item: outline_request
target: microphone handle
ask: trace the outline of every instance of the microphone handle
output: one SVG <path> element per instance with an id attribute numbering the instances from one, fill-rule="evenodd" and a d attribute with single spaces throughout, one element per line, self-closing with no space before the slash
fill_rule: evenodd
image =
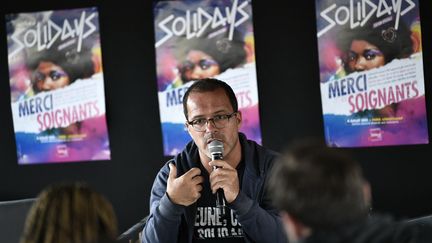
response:
<path id="1" fill-rule="evenodd" d="M 225 199 L 223 190 L 220 188 L 219 188 L 216 193 L 216 209 L 217 207 L 220 211 L 220 214 L 222 217 L 225 216 L 226 201 Z"/>
<path id="2" fill-rule="evenodd" d="M 216 208 L 218 208 L 219 209 L 222 216 L 226 215 L 225 214 L 226 202 L 224 195 L 223 189 L 222 188 L 218 188 L 216 194 Z M 214 153 L 216 154 L 212 154 L 212 160 L 222 160 L 223 158 L 222 154 Z M 216 166 L 213 166 L 213 170 L 215 170 L 219 167 Z"/>

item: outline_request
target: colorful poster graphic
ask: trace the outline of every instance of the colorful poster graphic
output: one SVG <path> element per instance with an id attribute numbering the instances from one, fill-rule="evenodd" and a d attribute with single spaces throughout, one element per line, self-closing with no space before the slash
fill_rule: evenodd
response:
<path id="1" fill-rule="evenodd" d="M 318 39 L 321 96 L 323 112 L 326 143 L 330 146 L 341 147 L 380 146 L 410 144 L 428 144 L 428 134 L 426 110 L 419 7 L 418 0 L 316 0 L 317 35 Z"/>
<path id="2" fill-rule="evenodd" d="M 196 79 L 209 77 L 213 77 L 227 82 L 233 89 L 236 94 L 243 119 L 241 131 L 246 134 L 248 138 L 261 143 L 261 138 L 255 58 L 251 1 L 237 0 L 210 1 L 204 0 L 200 1 L 162 1 L 155 3 L 155 39 L 158 91 L 160 115 L 163 137 L 164 155 L 174 155 L 182 150 L 186 144 L 191 139 L 185 128 L 186 119 L 183 113 L 182 98 L 187 89 Z"/>
<path id="3" fill-rule="evenodd" d="M 96 8 L 77 9 L 11 14 L 6 15 L 9 69 L 11 96 L 11 103 L 17 150 L 18 164 L 27 164 L 98 160 L 106 160 L 110 159 L 109 141 L 105 116 L 105 102 L 103 72 L 102 68 L 99 32 L 98 12 Z"/>

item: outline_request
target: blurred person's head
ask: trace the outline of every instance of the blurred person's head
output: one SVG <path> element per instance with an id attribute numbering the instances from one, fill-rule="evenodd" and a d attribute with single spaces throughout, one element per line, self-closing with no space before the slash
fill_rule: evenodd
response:
<path id="1" fill-rule="evenodd" d="M 45 50 L 28 52 L 27 65 L 32 72 L 31 79 L 35 93 L 52 90 L 64 87 L 79 79 L 87 78 L 94 74 L 94 64 L 92 58 L 91 48 L 85 45 L 84 44 L 79 52 L 76 45 L 71 45 L 64 47 L 58 43 Z"/>
<path id="2" fill-rule="evenodd" d="M 338 38 L 339 46 L 343 54 L 342 58 L 345 70 L 349 73 L 357 71 L 361 71 L 368 70 L 382 66 L 390 62 L 395 59 L 405 58 L 410 56 L 413 52 L 413 42 L 411 36 L 411 32 L 403 21 L 399 21 L 399 26 L 395 30 L 395 21 L 393 16 L 386 16 L 381 18 L 373 17 L 363 26 L 359 26 L 352 29 L 348 26 L 339 33 Z"/>
<path id="3" fill-rule="evenodd" d="M 52 185 L 48 187 L 41 192 L 29 212 L 26 221 L 24 232 L 20 242 L 25 243 L 96 243 L 114 242 L 117 236 L 117 224 L 115 214 L 111 204 L 100 194 L 94 191 L 87 185 L 83 183 L 64 183 Z"/>
<path id="4" fill-rule="evenodd" d="M 201 37 L 188 39 L 184 37 L 180 37 L 177 42 L 177 51 L 176 55 L 179 62 L 178 68 L 182 81 L 185 83 L 189 81 L 194 80 L 212 77 L 221 73 L 230 68 L 235 68 L 246 61 L 246 56 L 245 43 L 241 34 L 236 30 L 231 41 L 228 37 L 228 29 L 225 32 L 204 34 Z"/>
<path id="5" fill-rule="evenodd" d="M 294 242 L 308 236 L 315 230 L 331 230 L 346 225 L 359 222 L 365 220 L 369 211 L 370 195 L 369 186 L 364 180 L 360 166 L 351 158 L 340 150 L 329 148 L 320 141 L 311 139 L 302 141 L 292 145 L 280 156 L 273 169 L 269 181 L 269 188 L 274 204 L 281 212 L 282 219 L 289 237 Z"/>

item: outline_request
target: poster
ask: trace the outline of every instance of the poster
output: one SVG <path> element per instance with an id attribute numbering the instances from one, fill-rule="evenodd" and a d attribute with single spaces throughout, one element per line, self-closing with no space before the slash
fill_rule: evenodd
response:
<path id="1" fill-rule="evenodd" d="M 320 83 L 324 125 L 326 143 L 330 146 L 339 147 L 352 147 L 418 144 L 425 144 L 429 142 L 428 135 L 423 64 L 419 6 L 418 0 L 352 0 L 348 1 L 334 0 L 316 0 L 317 35 L 319 59 Z"/>
<path id="2" fill-rule="evenodd" d="M 188 87 L 198 78 L 212 77 L 227 82 L 234 90 L 243 119 L 241 130 L 250 139 L 261 144 L 261 137 L 258 102 L 257 80 L 256 73 L 251 1 L 239 0 L 210 1 L 203 0 L 201 1 L 160 1 L 155 3 L 154 10 L 155 41 L 159 107 L 164 151 L 164 155 L 174 155 L 182 150 L 191 139 L 185 127 L 186 119 L 183 112 L 182 99 Z"/>
<path id="3" fill-rule="evenodd" d="M 48 163 L 96 160 L 110 160 L 110 152 L 107 126 L 105 116 L 105 103 L 104 86 L 99 33 L 98 12 L 96 8 L 77 9 L 24 13 L 6 14 L 8 56 L 12 114 L 15 134 L 18 163 L 23 164 Z"/>

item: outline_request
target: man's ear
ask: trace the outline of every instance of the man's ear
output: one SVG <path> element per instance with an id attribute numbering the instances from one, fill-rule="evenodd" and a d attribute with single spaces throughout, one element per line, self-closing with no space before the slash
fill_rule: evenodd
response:
<path id="1" fill-rule="evenodd" d="M 289 240 L 289 242 L 297 242 L 300 240 L 305 238 L 311 234 L 311 229 L 303 224 L 295 218 L 288 213 L 283 211 L 280 214 L 286 230 Z"/>
<path id="2" fill-rule="evenodd" d="M 365 203 L 365 204 L 370 206 L 372 202 L 372 198 L 371 187 L 368 181 L 365 180 L 363 183 L 363 195 Z"/>
<path id="3" fill-rule="evenodd" d="M 239 127 L 240 128 L 242 124 L 242 115 L 241 111 L 237 111 L 237 115 L 235 116 L 236 118 L 237 123 Z"/>
<path id="4" fill-rule="evenodd" d="M 191 137 L 190 127 L 188 123 L 186 121 L 184 125 L 186 127 L 184 128 L 189 134 Z"/>

